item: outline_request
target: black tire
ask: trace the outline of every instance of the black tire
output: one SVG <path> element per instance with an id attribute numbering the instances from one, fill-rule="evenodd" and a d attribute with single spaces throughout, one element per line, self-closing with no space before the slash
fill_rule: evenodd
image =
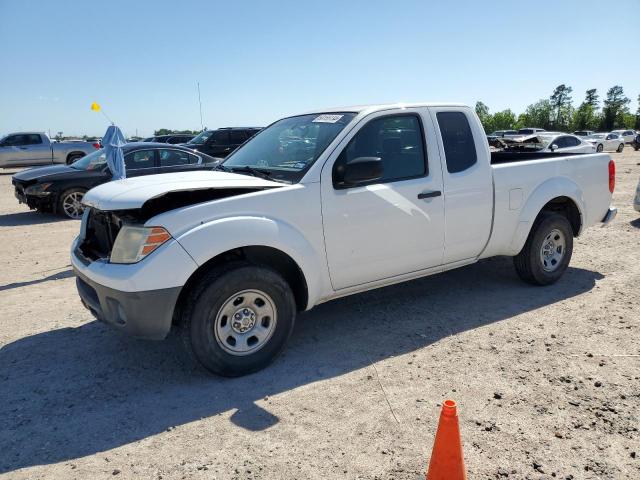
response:
<path id="1" fill-rule="evenodd" d="M 76 161 L 84 156 L 84 154 L 81 154 L 77 153 L 75 154 L 71 154 L 67 157 L 66 162 L 67 165 L 70 165 Z"/>
<path id="2" fill-rule="evenodd" d="M 598 144 L 596 150 L 598 152 L 602 152 L 603 150 L 603 146 L 602 144 Z"/>
<path id="3" fill-rule="evenodd" d="M 82 188 L 73 188 L 63 191 L 58 197 L 56 207 L 56 213 L 71 219 L 78 219 L 82 217 L 82 213 L 84 209 L 79 210 L 77 215 L 73 215 L 69 213 L 69 208 L 66 208 L 65 203 L 69 201 L 68 197 L 72 195 L 79 196 L 80 200 L 83 197 L 87 190 Z"/>
<path id="4" fill-rule="evenodd" d="M 573 245 L 573 233 L 572 228 L 567 218 L 561 214 L 550 212 L 543 212 L 534 223 L 524 246 L 520 253 L 514 257 L 514 264 L 517 272 L 521 279 L 529 283 L 542 286 L 554 283 L 563 275 L 569 264 L 572 255 Z M 553 238 L 549 239 L 549 235 L 554 231 L 562 233 L 564 244 L 561 258 L 554 264 L 549 263 L 545 266 L 546 259 L 542 260 L 544 247 L 547 241 L 553 241 Z M 555 248 L 548 250 L 555 252 Z"/>
<path id="5" fill-rule="evenodd" d="M 616 151 L 619 153 L 621 153 L 622 152 L 624 148 L 624 144 L 622 142 L 618 147 Z"/>
<path id="6" fill-rule="evenodd" d="M 180 330 L 183 344 L 192 357 L 209 371 L 222 376 L 235 377 L 261 370 L 274 360 L 283 350 L 293 330 L 296 314 L 296 306 L 294 296 L 288 284 L 281 275 L 269 268 L 241 262 L 234 262 L 213 269 L 201 278 L 199 282 L 187 296 L 185 309 L 182 315 Z M 245 291 L 261 291 L 275 308 L 271 321 L 274 322 L 270 336 L 253 352 L 238 354 L 227 350 L 236 346 L 235 339 L 233 345 L 218 337 L 218 326 L 226 317 L 223 313 L 233 296 L 242 298 Z M 249 336 L 260 321 L 260 313 L 256 311 L 257 322 L 246 332 L 247 346 L 251 337 Z M 243 334 L 231 330 L 231 334 L 241 338 Z M 233 321 L 233 314 L 224 323 Z"/>

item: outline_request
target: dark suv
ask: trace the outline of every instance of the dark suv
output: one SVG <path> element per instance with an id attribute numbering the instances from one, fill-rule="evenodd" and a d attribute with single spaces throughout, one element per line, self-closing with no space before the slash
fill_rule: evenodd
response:
<path id="1" fill-rule="evenodd" d="M 193 149 L 213 157 L 224 158 L 246 141 L 258 132 L 262 128 L 254 127 L 236 127 L 232 128 L 222 128 L 215 130 L 207 130 L 202 132 L 184 145 L 189 148 Z"/>

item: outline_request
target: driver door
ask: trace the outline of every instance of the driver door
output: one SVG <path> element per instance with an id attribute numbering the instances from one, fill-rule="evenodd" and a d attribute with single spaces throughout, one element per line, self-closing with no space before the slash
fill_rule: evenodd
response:
<path id="1" fill-rule="evenodd" d="M 444 248 L 444 203 L 442 177 L 436 140 L 432 138 L 425 139 L 423 125 L 431 122 L 426 109 L 404 109 L 376 113 L 364 119 L 341 143 L 325 163 L 321 175 L 322 217 L 328 265 L 333 289 L 339 290 L 431 268 L 442 264 Z M 335 182 L 334 170 L 361 157 L 376 157 L 382 160 L 384 172 L 381 179 L 361 184 L 345 186 Z"/>

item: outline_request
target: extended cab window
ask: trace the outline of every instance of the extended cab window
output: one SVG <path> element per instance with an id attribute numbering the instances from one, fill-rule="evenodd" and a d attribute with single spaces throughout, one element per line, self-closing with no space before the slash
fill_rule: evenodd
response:
<path id="1" fill-rule="evenodd" d="M 36 134 L 27 134 L 29 135 L 25 135 L 26 139 L 26 143 L 24 144 L 31 145 L 42 144 L 42 139 L 40 135 Z"/>
<path id="2" fill-rule="evenodd" d="M 376 157 L 381 158 L 384 170 L 383 177 L 375 183 L 385 183 L 405 179 L 420 177 L 427 175 L 427 167 L 421 123 L 417 115 L 411 114 L 409 115 L 395 115 L 378 118 L 370 121 L 353 137 L 337 159 L 334 168 L 344 165 L 360 157 Z"/>
<path id="3" fill-rule="evenodd" d="M 447 169 L 449 173 L 455 173 L 463 171 L 474 165 L 477 161 L 477 154 L 471 129 L 467 118 L 465 114 L 461 112 L 438 112 L 436 115 L 442 138 L 446 159 Z"/>
<path id="4" fill-rule="evenodd" d="M 138 169 L 151 168 L 155 167 L 155 163 L 154 156 L 155 154 L 153 150 L 139 150 L 131 153 L 125 156 L 125 161 L 126 169 L 134 170 Z"/>

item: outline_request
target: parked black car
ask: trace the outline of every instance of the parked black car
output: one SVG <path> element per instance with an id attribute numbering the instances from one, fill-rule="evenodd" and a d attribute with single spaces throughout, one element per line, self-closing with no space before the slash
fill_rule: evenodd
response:
<path id="1" fill-rule="evenodd" d="M 636 151 L 640 150 L 640 134 L 637 134 L 634 138 L 632 145 L 635 151 Z"/>
<path id="2" fill-rule="evenodd" d="M 185 144 L 185 146 L 214 157 L 224 158 L 236 149 L 255 134 L 261 130 L 261 128 L 255 127 L 235 127 L 233 128 L 222 128 L 215 130 L 207 130 L 202 132 L 194 138 Z"/>
<path id="3" fill-rule="evenodd" d="M 83 209 L 81 201 L 86 191 L 100 184 L 110 181 L 112 176 L 107 166 L 104 150 L 100 149 L 82 158 L 70 165 L 57 165 L 28 169 L 13 175 L 12 182 L 15 188 L 15 195 L 20 203 L 26 203 L 32 210 L 49 211 L 72 218 L 79 218 L 82 214 Z M 127 177 L 173 172 L 210 169 L 217 165 L 221 160 L 179 145 L 137 142 L 127 144 L 123 147 Z"/>
<path id="4" fill-rule="evenodd" d="M 172 134 L 168 135 L 162 135 L 150 137 L 143 140 L 143 142 L 165 143 L 172 144 L 181 144 L 186 143 L 193 139 L 196 135 L 184 134 Z"/>

